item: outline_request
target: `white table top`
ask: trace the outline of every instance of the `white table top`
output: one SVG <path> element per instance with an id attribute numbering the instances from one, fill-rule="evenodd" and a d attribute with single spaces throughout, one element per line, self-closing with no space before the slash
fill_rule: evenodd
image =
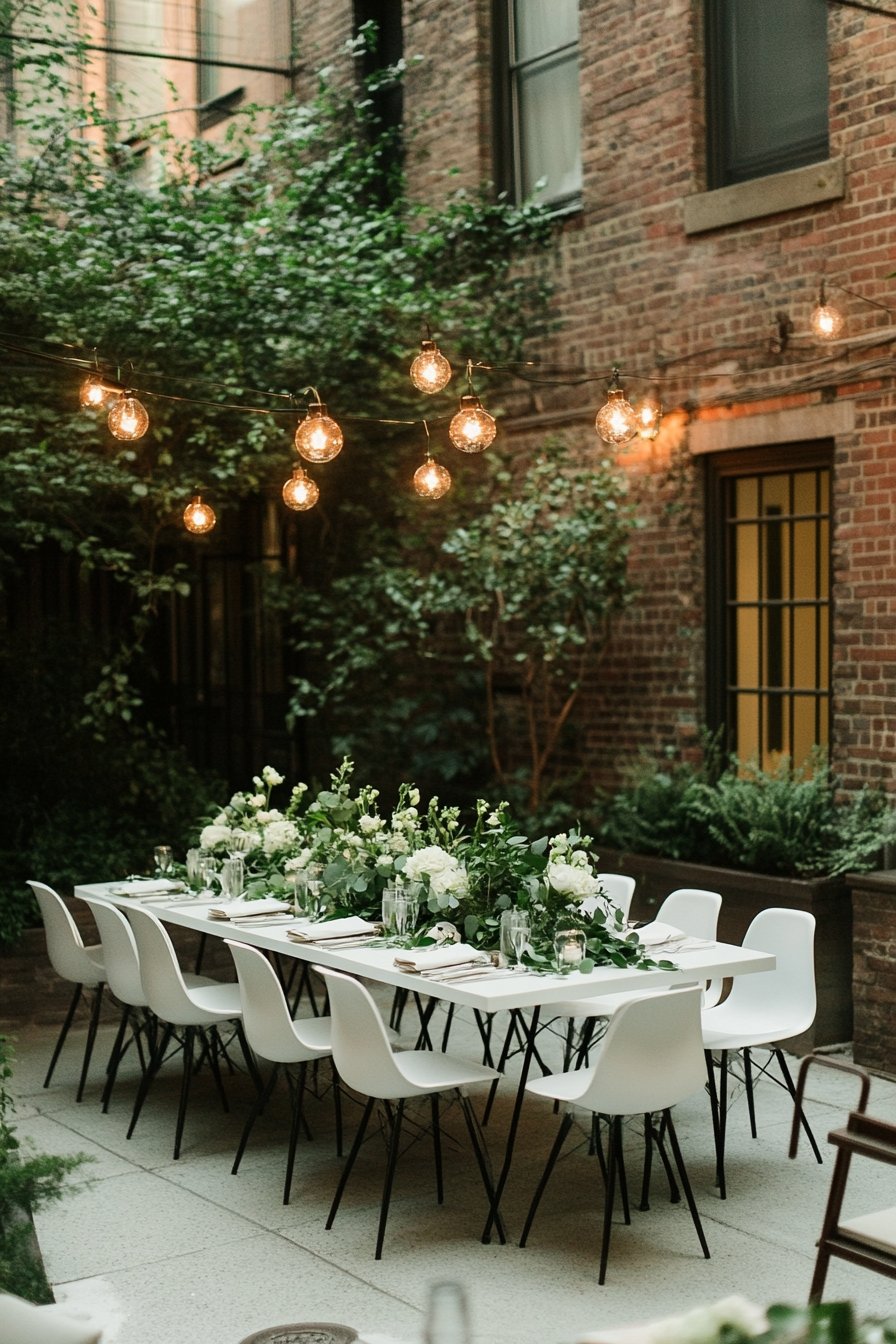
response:
<path id="1" fill-rule="evenodd" d="M 675 970 L 596 967 L 592 972 L 563 975 L 524 974 L 453 984 L 432 981 L 394 966 L 395 949 L 355 947 L 340 950 L 296 943 L 287 938 L 288 925 L 250 927 L 208 917 L 209 903 L 188 896 L 144 904 L 164 922 L 221 938 L 230 938 L 262 949 L 350 973 L 357 976 L 490 1013 L 612 993 L 690 983 L 775 969 L 774 955 L 722 943 L 663 957 L 677 965 Z M 140 901 L 128 896 L 113 895 L 111 889 L 121 883 L 111 882 L 76 886 L 74 896 L 106 899 L 124 910 Z"/>

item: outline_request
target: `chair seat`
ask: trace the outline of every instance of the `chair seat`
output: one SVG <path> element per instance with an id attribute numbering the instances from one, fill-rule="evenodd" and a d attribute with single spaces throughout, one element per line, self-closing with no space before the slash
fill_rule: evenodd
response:
<path id="1" fill-rule="evenodd" d="M 854 1237 L 862 1242 L 890 1253 L 896 1253 L 896 1207 L 892 1207 L 864 1215 L 839 1223 L 837 1230 L 838 1234 Z"/>
<path id="2" fill-rule="evenodd" d="M 772 1011 L 766 1019 L 752 1014 L 741 1018 L 739 1014 L 731 1013 L 729 1020 L 714 1015 L 722 1013 L 723 1005 L 718 1009 L 707 1009 L 703 1015 L 703 1036 L 704 1048 L 708 1050 L 738 1050 L 747 1048 L 767 1046 L 771 1048 L 775 1042 L 788 1039 L 806 1029 L 811 1023 L 801 1019 L 795 1019 L 790 1023 L 782 1021 L 780 1015 L 774 1016 Z"/>
<path id="3" fill-rule="evenodd" d="M 487 1066 L 426 1050 L 401 1051 L 398 1056 L 401 1070 L 407 1081 L 406 1090 L 400 1093 L 390 1088 L 389 1099 L 397 1099 L 401 1096 L 427 1095 L 436 1092 L 458 1088 L 479 1083 L 490 1083 L 501 1076 L 497 1070 Z"/>
<path id="4" fill-rule="evenodd" d="M 587 1070 L 573 1070 L 568 1072 L 550 1075 L 526 1082 L 526 1091 L 534 1094 L 561 1101 L 575 1101 L 581 1096 Z"/>
<path id="5" fill-rule="evenodd" d="M 211 1023 L 241 1016 L 241 1004 L 239 987 L 236 982 L 228 983 L 214 982 L 191 991 L 190 997 L 194 1002 L 197 1012 L 193 1022 L 197 1025 Z"/>

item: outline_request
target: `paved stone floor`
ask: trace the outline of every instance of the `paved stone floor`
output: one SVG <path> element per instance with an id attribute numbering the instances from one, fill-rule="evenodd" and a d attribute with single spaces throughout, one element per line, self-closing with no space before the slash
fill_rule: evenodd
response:
<path id="1" fill-rule="evenodd" d="M 206 1071 L 196 1079 L 181 1158 L 171 1160 L 180 1066 L 172 1060 L 151 1093 L 132 1140 L 125 1138 L 136 1083 L 135 1065 L 122 1069 L 108 1114 L 100 1113 L 99 1094 L 113 1028 L 104 1025 L 84 1100 L 74 1102 L 83 1035 L 73 1035 L 48 1091 L 41 1086 L 55 1033 L 45 1028 L 24 1030 L 14 1040 L 18 1135 L 44 1152 L 86 1152 L 92 1160 L 75 1189 L 36 1219 L 38 1236 L 57 1298 L 86 1304 L 106 1323 L 104 1344 L 237 1344 L 255 1330 L 292 1321 L 329 1321 L 353 1325 L 370 1344 L 417 1344 L 428 1287 L 440 1279 L 458 1280 L 469 1293 L 476 1344 L 572 1344 L 590 1331 L 673 1314 L 738 1292 L 758 1303 L 805 1302 L 831 1169 L 827 1132 L 842 1123 L 856 1096 L 855 1080 L 822 1068 L 812 1070 L 807 1111 L 826 1161 L 819 1167 L 804 1141 L 795 1162 L 787 1159 L 791 1106 L 785 1092 L 765 1079 L 758 1083 L 759 1138 L 750 1138 L 743 1096 L 735 1089 L 729 1117 L 728 1200 L 717 1198 L 707 1095 L 701 1092 L 676 1109 L 677 1126 L 712 1255 L 703 1260 L 685 1205 L 671 1205 L 661 1172 L 655 1174 L 650 1211 L 633 1210 L 631 1227 L 615 1220 L 607 1285 L 597 1286 L 596 1260 L 602 1195 L 598 1167 L 583 1143 L 560 1162 L 525 1250 L 517 1245 L 526 1209 L 558 1122 L 548 1105 L 529 1098 L 504 1206 L 509 1244 L 480 1244 L 484 1201 L 456 1109 L 447 1115 L 446 1202 L 435 1205 L 430 1144 L 412 1141 L 400 1163 L 383 1260 L 373 1260 L 375 1227 L 384 1152 L 378 1136 L 367 1144 L 332 1231 L 323 1229 L 340 1166 L 334 1150 L 331 1095 L 310 1099 L 307 1114 L 314 1141 L 301 1143 L 291 1204 L 282 1204 L 288 1110 L 283 1086 L 258 1124 L 238 1177 L 229 1172 L 252 1090 L 245 1074 L 228 1081 L 231 1112 L 223 1114 Z M 896 1292 L 891 1281 L 835 1261 L 829 1273 L 827 1299 L 850 1298 L 866 1315 L 896 1312 Z M 849 1213 L 894 1203 L 892 1170 L 856 1162 Z M 507 1079 L 486 1132 L 493 1156 L 499 1156 L 515 1086 Z M 869 1110 L 889 1118 L 896 1100 L 896 1081 L 874 1079 Z M 473 1024 L 458 1020 L 450 1044 L 456 1053 L 479 1053 Z M 638 1135 L 631 1130 L 630 1182 L 640 1180 Z M 559 1040 L 547 1048 L 559 1068 Z"/>

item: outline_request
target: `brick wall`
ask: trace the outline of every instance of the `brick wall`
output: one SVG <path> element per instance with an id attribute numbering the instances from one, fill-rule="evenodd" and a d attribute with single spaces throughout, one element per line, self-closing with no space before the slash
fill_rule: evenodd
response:
<path id="1" fill-rule="evenodd" d="M 854 945 L 853 993 L 855 1019 L 854 1042 L 854 1060 L 875 1072 L 896 1076 L 896 876 L 889 873 L 878 873 L 850 879 L 852 890 Z"/>

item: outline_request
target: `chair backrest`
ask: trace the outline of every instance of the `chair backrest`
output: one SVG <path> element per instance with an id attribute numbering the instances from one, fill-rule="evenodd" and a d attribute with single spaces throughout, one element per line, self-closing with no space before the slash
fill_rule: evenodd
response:
<path id="1" fill-rule="evenodd" d="M 675 927 L 692 937 L 712 941 L 716 939 L 718 919 L 723 897 L 718 892 L 696 888 L 680 888 L 671 892 L 662 902 L 656 913 L 657 920 Z"/>
<path id="2" fill-rule="evenodd" d="M 209 1019 L 198 1013 L 186 986 L 174 947 L 164 926 L 155 914 L 139 906 L 127 909 L 127 916 L 133 932 L 138 953 L 142 985 L 147 1003 L 154 1013 L 163 1021 L 177 1025 L 194 1025 Z"/>
<path id="3" fill-rule="evenodd" d="M 132 930 L 126 918 L 118 908 L 103 900 L 83 897 L 84 902 L 90 909 L 98 928 L 102 945 L 108 985 L 120 1003 L 136 1007 L 146 1007 L 147 1000 L 142 982 L 137 947 Z"/>
<path id="4" fill-rule="evenodd" d="M 87 953 L 77 925 L 63 900 L 52 888 L 40 882 L 29 879 L 28 883 L 36 897 L 44 926 L 48 957 L 56 973 L 68 981 L 92 987 L 102 982 L 104 977 L 101 968 Z"/>
<path id="5" fill-rule="evenodd" d="M 406 1078 L 396 1063 L 386 1029 L 372 996 L 361 982 L 345 974 L 318 966 L 317 970 L 326 981 L 331 1015 L 331 1040 L 333 1061 L 339 1075 L 348 1086 L 369 1097 L 384 1098 L 406 1094 Z"/>
<path id="6" fill-rule="evenodd" d="M 321 1051 L 302 1045 L 301 1023 L 294 1023 L 282 986 L 272 965 L 259 949 L 234 940 L 224 939 L 234 960 L 240 991 L 243 1027 L 250 1046 L 260 1057 L 276 1063 L 290 1063 L 320 1056 Z"/>
<path id="7" fill-rule="evenodd" d="M 774 953 L 776 960 L 775 970 L 761 974 L 734 977 L 730 994 L 717 1010 L 752 1014 L 760 1024 L 768 1022 L 772 1031 L 768 1040 L 786 1039 L 807 1029 L 813 1023 L 816 1012 L 816 992 L 814 958 L 815 917 L 810 912 L 771 907 L 757 913 L 743 938 L 743 947 Z"/>
<path id="8" fill-rule="evenodd" d="M 580 1095 L 568 1098 L 577 1104 L 608 1115 L 642 1114 L 667 1108 L 705 1087 L 706 1077 L 701 1025 L 701 987 L 690 986 L 652 993 L 624 1002 L 613 1015 L 594 1065 L 582 1071 L 583 1087 Z"/>
<path id="9" fill-rule="evenodd" d="M 636 883 L 636 879 L 623 874 L 598 872 L 596 876 L 606 897 L 614 907 L 622 911 L 623 917 L 627 920 L 629 915 Z"/>

